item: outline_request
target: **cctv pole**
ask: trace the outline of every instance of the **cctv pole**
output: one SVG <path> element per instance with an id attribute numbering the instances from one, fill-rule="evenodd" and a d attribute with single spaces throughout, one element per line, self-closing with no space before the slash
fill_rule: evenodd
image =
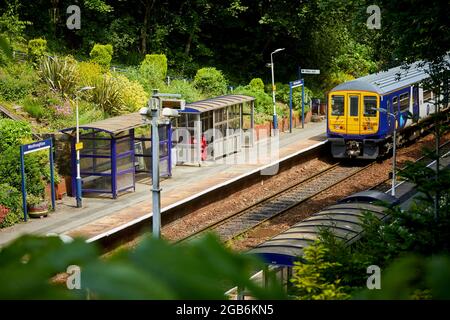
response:
<path id="1" fill-rule="evenodd" d="M 153 216 L 152 218 L 153 222 L 152 226 L 153 230 L 153 237 L 159 239 L 160 237 L 161 222 L 160 201 L 160 193 L 161 191 L 159 177 L 159 137 L 158 122 L 159 114 L 160 98 L 153 98 L 151 109 L 152 125 L 152 129 L 151 133 L 152 139 L 151 143 L 152 145 L 152 206 Z"/>

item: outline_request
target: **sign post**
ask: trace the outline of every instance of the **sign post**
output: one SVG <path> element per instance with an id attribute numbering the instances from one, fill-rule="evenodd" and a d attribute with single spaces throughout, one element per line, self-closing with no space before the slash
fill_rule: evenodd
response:
<path id="1" fill-rule="evenodd" d="M 49 149 L 50 169 L 51 198 L 52 206 L 52 210 L 55 211 L 55 198 L 54 175 L 53 154 L 52 150 L 53 144 L 51 139 L 44 140 L 23 145 L 20 146 L 20 153 L 21 175 L 22 201 L 24 217 L 24 221 L 27 221 L 27 197 L 26 188 L 25 169 L 24 156 L 27 154 L 47 149 Z"/>
<path id="2" fill-rule="evenodd" d="M 290 90 L 289 94 L 290 96 L 289 100 L 290 100 L 289 104 L 290 108 L 290 133 L 292 133 L 292 127 L 293 127 L 292 123 L 293 115 L 292 116 L 293 110 L 292 102 L 293 98 L 293 88 L 297 87 L 302 86 L 302 107 L 301 105 L 302 111 L 302 128 L 304 128 L 304 121 L 305 115 L 304 110 L 305 90 L 304 79 L 302 78 L 302 74 L 320 74 L 320 70 L 316 69 L 301 69 L 299 66 L 299 79 L 294 81 L 291 81 L 289 84 Z"/>
<path id="3" fill-rule="evenodd" d="M 289 129 L 290 133 L 292 133 L 293 123 L 293 88 L 297 87 L 302 86 L 302 129 L 304 125 L 303 123 L 304 113 L 304 85 L 304 81 L 305 80 L 301 79 L 293 81 L 289 82 L 289 98 L 290 118 Z"/>

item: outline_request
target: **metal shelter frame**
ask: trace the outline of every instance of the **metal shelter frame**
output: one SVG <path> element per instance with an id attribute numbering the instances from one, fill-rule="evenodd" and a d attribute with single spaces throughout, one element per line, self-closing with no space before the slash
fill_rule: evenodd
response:
<path id="1" fill-rule="evenodd" d="M 80 154 L 80 160 L 82 183 L 82 192 L 93 193 L 111 194 L 114 199 L 122 192 L 131 189 L 135 192 L 136 172 L 151 172 L 151 148 L 151 130 L 149 125 L 144 123 L 139 113 L 133 113 L 107 119 L 84 125 L 78 126 L 81 132 L 80 139 L 83 145 Z M 160 140 L 160 148 L 169 152 L 161 152 L 160 161 L 164 164 L 161 171 L 163 176 L 171 176 L 171 127 L 169 123 L 160 125 L 160 131 L 166 131 L 165 138 Z M 72 190 L 75 190 L 76 162 L 75 127 L 71 127 L 60 131 L 71 136 L 71 156 Z M 135 136 L 135 129 L 145 127 L 149 133 L 139 136 Z"/>
<path id="2" fill-rule="evenodd" d="M 179 111 L 180 116 L 176 121 L 176 129 L 185 129 L 185 134 L 180 134 L 177 130 L 174 139 L 177 149 L 177 163 L 192 163 L 200 165 L 202 161 L 216 159 L 239 151 L 243 147 L 249 147 L 253 146 L 254 140 L 254 110 L 255 98 L 243 95 L 226 95 L 186 104 L 185 108 Z M 250 117 L 250 128 L 244 128 L 244 117 Z"/>

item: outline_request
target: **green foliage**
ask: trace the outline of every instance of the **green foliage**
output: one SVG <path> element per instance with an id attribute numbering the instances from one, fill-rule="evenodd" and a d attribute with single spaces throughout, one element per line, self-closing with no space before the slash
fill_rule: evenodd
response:
<path id="1" fill-rule="evenodd" d="M 106 260 L 98 257 L 99 251 L 94 244 L 87 244 L 83 239 L 76 239 L 73 243 L 64 244 L 57 238 L 42 238 L 26 236 L 18 239 L 0 251 L 0 268 L 5 271 L 0 274 L 0 298 L 17 299 L 35 298 L 46 299 L 207 299 L 223 299 L 225 290 L 238 285 L 247 288 L 256 299 L 271 299 L 286 298 L 271 276 L 271 290 L 261 288 L 248 279 L 252 271 L 262 266 L 250 256 L 234 253 L 225 248 L 216 238 L 206 237 L 196 242 L 181 246 L 175 246 L 160 240 L 145 238 L 134 251 L 123 251 Z M 81 290 L 67 290 L 64 285 L 49 281 L 56 274 L 66 272 L 66 267 L 73 265 L 81 267 Z"/>
<path id="2" fill-rule="evenodd" d="M 39 120 L 43 119 L 46 115 L 46 110 L 40 100 L 36 98 L 29 96 L 27 96 L 22 102 L 23 107 L 26 112 L 31 116 L 36 119 Z"/>
<path id="3" fill-rule="evenodd" d="M 211 68 L 203 68 L 198 70 L 194 78 L 194 86 L 203 94 L 209 97 L 219 96 L 225 94 L 227 88 L 227 84 L 226 80 L 221 71 L 220 71 L 215 68 L 209 67 Z"/>
<path id="4" fill-rule="evenodd" d="M 91 61 L 98 64 L 103 67 L 107 69 L 110 67 L 111 59 L 112 61 L 113 52 L 113 48 L 111 44 L 102 45 L 100 44 L 95 44 L 92 49 L 90 53 Z"/>
<path id="5" fill-rule="evenodd" d="M 450 290 L 448 285 L 450 282 L 450 256 L 446 255 L 439 255 L 428 257 L 412 254 L 394 260 L 383 272 L 381 280 L 381 290 L 363 290 L 354 295 L 356 299 L 369 299 L 398 300 L 411 299 L 415 300 L 420 299 L 450 299 Z"/>
<path id="6" fill-rule="evenodd" d="M 83 0 L 84 4 L 88 9 L 101 13 L 113 12 L 113 7 L 105 3 L 104 1 L 100 0 Z"/>
<path id="7" fill-rule="evenodd" d="M 47 173 L 48 169 L 48 164 L 47 153 L 45 156 L 34 153 L 29 155 L 25 159 L 25 167 L 27 190 L 30 194 L 42 196 L 44 195 L 45 184 L 43 179 Z M 0 162 L 0 181 L 9 185 L 17 189 L 21 189 L 20 160 L 20 151 L 18 146 L 12 146 L 1 153 Z"/>
<path id="8" fill-rule="evenodd" d="M 289 85 L 285 84 L 277 83 L 276 86 L 276 101 L 280 101 L 286 105 L 289 105 Z M 296 110 L 301 110 L 302 94 L 301 87 L 297 87 L 299 88 L 294 88 L 292 96 L 293 100 L 293 108 Z M 312 97 L 312 92 L 309 88 L 305 87 L 305 112 L 308 112 L 310 109 L 310 101 Z"/>
<path id="9" fill-rule="evenodd" d="M 0 186 L 0 206 L 6 207 L 10 210 L 4 218 L 0 220 L 0 228 L 4 228 L 12 225 L 18 222 L 22 216 L 21 203 L 22 198 L 21 193 L 15 188 L 7 184 L 3 183 Z"/>
<path id="10" fill-rule="evenodd" d="M 47 56 L 41 60 L 39 67 L 38 73 L 42 81 L 46 83 L 51 89 L 61 93 L 62 96 L 73 93 L 78 80 L 78 76 L 76 68 L 76 62 L 73 58 L 69 57 L 61 58 L 57 56 L 53 57 Z"/>
<path id="11" fill-rule="evenodd" d="M 123 100 L 121 94 L 121 89 L 117 80 L 109 75 L 105 75 L 98 79 L 95 84 L 95 88 L 91 92 L 91 101 L 97 104 L 104 113 L 111 115 L 118 115 L 124 112 L 125 108 Z"/>
<path id="12" fill-rule="evenodd" d="M 1 98 L 7 101 L 15 101 L 21 99 L 30 93 L 37 81 L 37 77 L 31 66 L 25 63 L 10 63 L 4 68 L 0 69 L 0 98 Z"/>
<path id="13" fill-rule="evenodd" d="M 12 50 L 5 36 L 0 35 L 0 65 L 3 65 L 11 59 L 12 59 Z"/>
<path id="14" fill-rule="evenodd" d="M 135 81 L 131 81 L 126 77 L 122 75 L 117 75 L 115 78 L 117 85 L 120 89 L 120 93 L 119 93 L 121 101 L 123 102 L 124 108 L 119 108 L 116 112 L 120 114 L 122 113 L 126 113 L 137 112 L 141 108 L 146 105 L 148 99 L 148 95 L 143 88 L 139 83 Z"/>
<path id="15" fill-rule="evenodd" d="M 140 67 L 141 73 L 146 74 L 151 72 L 151 73 L 155 74 L 156 77 L 161 80 L 164 80 L 167 74 L 167 57 L 163 54 L 147 54 L 142 62 Z"/>
<path id="16" fill-rule="evenodd" d="M 47 51 L 47 42 L 46 40 L 41 38 L 36 38 L 38 39 L 33 39 L 28 42 L 28 55 L 29 59 L 33 62 L 37 62 L 42 58 L 43 58 Z"/>
<path id="17" fill-rule="evenodd" d="M 249 84 L 250 89 L 254 91 L 264 91 L 264 83 L 262 79 L 260 78 L 255 78 L 251 80 Z"/>
<path id="18" fill-rule="evenodd" d="M 167 92 L 170 93 L 180 94 L 182 95 L 182 99 L 185 99 L 187 103 L 198 101 L 203 99 L 203 97 L 200 92 L 196 89 L 192 83 L 184 80 L 172 80 L 167 88 Z"/>
<path id="19" fill-rule="evenodd" d="M 3 154 L 9 147 L 14 146 L 18 146 L 29 141 L 31 138 L 31 129 L 30 125 L 26 122 L 22 122 L 9 119 L 0 119 L 0 154 Z"/>
<path id="20" fill-rule="evenodd" d="M 290 281 L 294 284 L 293 293 L 298 299 L 305 300 L 319 300 L 342 299 L 348 299 L 350 296 L 345 292 L 345 288 L 341 285 L 341 281 L 335 273 L 336 269 L 342 266 L 337 262 L 331 262 L 326 259 L 329 249 L 323 244 L 317 242 L 314 244 L 304 249 L 304 254 L 302 258 L 303 262 L 295 262 L 293 269 L 294 274 Z"/>
<path id="21" fill-rule="evenodd" d="M 259 113 L 268 115 L 273 114 L 273 104 L 271 96 L 266 93 L 262 90 L 255 90 L 253 89 L 249 86 L 243 86 L 239 87 L 238 87 L 232 92 L 236 94 L 241 94 L 254 97 L 256 99 L 255 102 L 255 111 L 257 114 Z"/>
<path id="22" fill-rule="evenodd" d="M 28 21 L 21 21 L 19 15 L 19 11 L 21 4 L 16 0 L 7 1 L 6 7 L 1 16 L 0 17 L 0 34 L 5 34 L 8 38 L 11 45 L 14 42 L 19 42 L 24 40 L 23 33 L 27 25 L 32 23 Z"/>
<path id="23" fill-rule="evenodd" d="M 108 30 L 106 39 L 108 43 L 112 45 L 117 56 L 123 59 L 127 63 L 132 63 L 133 59 L 136 65 L 142 60 L 142 56 L 138 54 L 138 59 L 134 57 L 130 58 L 129 56 L 134 54 L 136 57 L 136 52 L 132 52 L 135 48 L 139 38 L 139 31 L 138 26 L 135 20 L 130 16 L 125 16 L 125 17 L 116 19 L 112 21 L 110 25 Z"/>
<path id="24" fill-rule="evenodd" d="M 78 63 L 77 64 L 76 68 L 79 76 L 78 79 L 78 83 L 80 87 L 87 86 L 93 86 L 96 82 L 102 76 L 103 72 L 102 67 L 97 63 L 90 61 L 83 61 Z"/>

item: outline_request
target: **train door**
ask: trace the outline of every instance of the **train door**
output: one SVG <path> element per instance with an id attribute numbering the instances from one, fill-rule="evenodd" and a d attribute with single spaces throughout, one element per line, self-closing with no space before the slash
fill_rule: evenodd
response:
<path id="1" fill-rule="evenodd" d="M 413 118 L 416 122 L 419 118 L 419 112 L 420 114 L 419 107 L 419 87 L 420 86 L 416 85 L 412 87 L 413 106 Z"/>
<path id="2" fill-rule="evenodd" d="M 379 96 L 373 94 L 365 93 L 362 99 L 360 112 L 361 116 L 360 115 L 361 120 L 360 133 L 362 135 L 375 134 L 378 132 L 379 124 L 379 112 L 377 112 L 377 108 L 379 108 Z"/>
<path id="3" fill-rule="evenodd" d="M 396 115 L 395 120 L 394 122 L 392 119 L 392 116 L 389 115 L 389 118 L 391 118 L 391 120 L 388 120 L 389 123 L 391 123 L 391 127 L 393 131 L 394 125 L 397 129 L 398 127 L 398 116 L 400 111 L 399 102 L 399 94 L 394 94 L 390 96 L 390 110 L 389 112 L 395 115 Z"/>
<path id="4" fill-rule="evenodd" d="M 347 107 L 348 105 L 347 116 L 347 134 L 359 135 L 360 133 L 361 116 L 360 109 L 360 105 L 361 95 L 359 94 L 350 93 L 346 96 L 348 97 L 348 102 Z"/>

